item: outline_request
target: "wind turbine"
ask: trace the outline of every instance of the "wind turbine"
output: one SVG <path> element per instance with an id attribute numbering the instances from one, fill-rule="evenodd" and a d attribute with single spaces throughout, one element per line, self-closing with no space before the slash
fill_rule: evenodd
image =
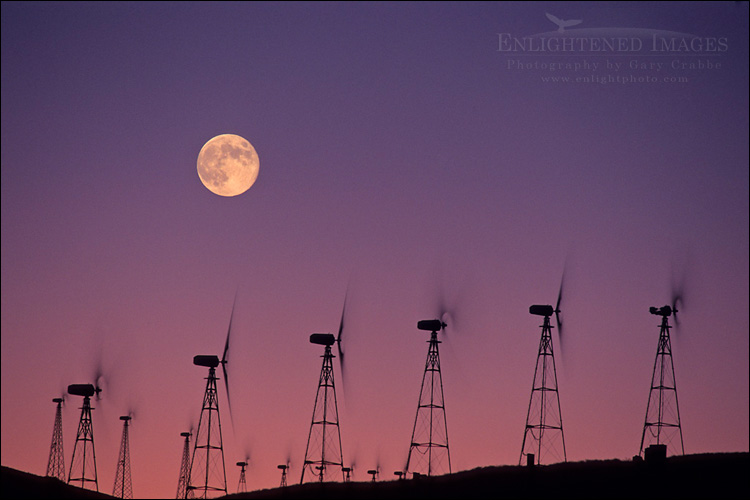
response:
<path id="1" fill-rule="evenodd" d="M 342 339 L 346 308 L 346 295 L 345 297 L 338 333 L 336 337 L 329 333 L 314 333 L 310 335 L 310 343 L 324 346 L 323 362 L 320 374 L 310 429 L 308 436 L 300 483 L 304 482 L 307 471 L 320 482 L 324 482 L 329 468 L 336 467 L 341 471 L 342 480 L 346 481 L 346 473 L 343 469 L 343 456 L 337 402 L 334 379 L 332 344 L 337 345 L 340 368 L 342 373 L 342 381 L 344 376 L 344 351 L 342 347 Z"/>
<path id="2" fill-rule="evenodd" d="M 656 446 L 655 451 L 661 448 L 661 452 L 666 458 L 667 446 L 677 447 L 676 441 L 679 437 L 679 450 L 684 456 L 684 447 L 671 345 L 669 317 L 674 317 L 675 326 L 679 327 L 678 306 L 682 309 L 684 292 L 681 285 L 676 288 L 673 283 L 671 305 L 666 305 L 659 308 L 650 306 L 649 312 L 654 315 L 661 316 L 660 332 L 652 376 L 639 453 L 641 457 L 651 446 Z"/>
<path id="3" fill-rule="evenodd" d="M 249 462 L 249 458 L 246 457 L 244 461 L 239 461 L 235 464 L 241 468 L 238 485 L 237 493 L 247 493 L 246 474 L 246 468 Z"/>
<path id="4" fill-rule="evenodd" d="M 379 465 L 374 469 L 369 470 L 366 472 L 372 476 L 371 482 L 376 482 L 379 474 Z"/>
<path id="5" fill-rule="evenodd" d="M 180 436 L 184 437 L 184 443 L 179 476 L 176 497 L 178 499 L 185 499 L 187 494 L 187 487 L 189 480 L 191 459 L 190 448 L 190 439 L 192 435 L 192 429 L 188 432 L 182 432 Z"/>
<path id="6" fill-rule="evenodd" d="M 91 397 L 96 395 L 97 401 L 102 390 L 98 385 L 99 377 L 95 377 L 96 386 L 92 384 L 73 384 L 68 386 L 68 394 L 84 397 L 81 413 L 68 479 L 68 484 L 79 483 L 82 489 L 92 484 L 98 492 L 98 481 L 94 441 L 92 416 Z"/>
<path id="7" fill-rule="evenodd" d="M 285 487 L 288 485 L 287 480 L 287 471 L 289 470 L 290 466 L 290 460 L 288 457 L 287 460 L 285 464 L 281 464 L 276 467 L 281 470 L 281 476 L 280 487 Z"/>
<path id="8" fill-rule="evenodd" d="M 440 319 L 418 321 L 417 329 L 431 332 L 428 351 L 410 445 L 405 471 L 417 475 L 425 475 L 429 476 L 444 473 L 451 473 L 451 466 L 443 388 L 438 345 L 442 342 L 438 340 L 438 331 L 444 330 L 447 324 Z"/>
<path id="9" fill-rule="evenodd" d="M 54 477 L 65 483 L 65 472 L 62 427 L 62 407 L 65 401 L 64 395 L 62 397 L 51 400 L 56 404 L 56 413 L 52 439 L 51 443 L 46 476 L 50 477 Z"/>
<path id="10" fill-rule="evenodd" d="M 550 318 L 554 313 L 559 339 L 562 346 L 562 323 L 560 319 L 560 306 L 563 292 L 564 272 L 555 307 L 548 305 L 532 305 L 529 309 L 530 314 L 543 317 L 542 333 L 539 345 L 531 394 L 526 421 L 519 464 L 527 457 L 527 463 L 533 464 L 535 455 L 538 463 L 549 463 L 548 456 L 554 461 L 567 461 L 554 354 Z"/>
<path id="11" fill-rule="evenodd" d="M 233 316 L 237 298 L 236 293 L 231 314 L 223 352 L 221 360 L 215 355 L 195 355 L 193 361 L 194 365 L 208 368 L 208 374 L 201 412 L 195 439 L 191 467 L 186 490 L 186 498 L 207 498 L 211 495 L 221 493 L 227 494 L 226 474 L 218 399 L 216 368 L 221 364 L 231 419 L 232 415 L 227 369 L 228 356 Z"/>
<path id="12" fill-rule="evenodd" d="M 125 416 L 120 416 L 120 420 L 123 421 L 123 431 L 118 459 L 114 486 L 113 489 L 113 496 L 115 497 L 132 499 L 133 497 L 129 445 L 129 422 L 132 418 L 130 414 Z"/>

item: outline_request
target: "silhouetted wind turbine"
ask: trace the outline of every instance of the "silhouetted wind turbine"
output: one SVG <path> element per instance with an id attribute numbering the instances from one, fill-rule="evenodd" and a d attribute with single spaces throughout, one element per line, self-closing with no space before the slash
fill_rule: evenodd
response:
<path id="1" fill-rule="evenodd" d="M 554 461 L 567 461 L 555 363 L 550 321 L 550 317 L 554 314 L 557 323 L 558 337 L 562 345 L 562 323 L 560 319 L 560 306 L 562 298 L 565 272 L 563 272 L 555 308 L 550 305 L 532 305 L 529 309 L 530 314 L 543 317 L 542 334 L 539 345 L 534 376 L 525 427 L 519 464 L 526 455 L 528 463 L 533 463 L 535 455 L 538 463 L 547 463 L 547 457 L 551 455 Z"/>
<path id="2" fill-rule="evenodd" d="M 344 351 L 342 347 L 342 342 L 346 309 L 346 295 L 345 298 L 337 338 L 331 334 L 315 333 L 310 335 L 310 343 L 324 346 L 323 360 L 314 407 L 305 453 L 300 483 L 304 482 L 307 470 L 322 483 L 325 479 L 327 469 L 332 466 L 340 469 L 342 474 L 342 480 L 346 480 L 346 476 L 343 470 L 343 458 L 337 402 L 334 379 L 332 345 L 337 344 L 340 365 L 343 379 L 344 373 Z"/>
<path id="3" fill-rule="evenodd" d="M 226 476 L 218 398 L 216 368 L 221 365 L 223 373 L 227 395 L 227 400 L 231 418 L 232 414 L 227 368 L 228 357 L 233 317 L 237 297 L 236 293 L 231 315 L 224 348 L 221 360 L 215 355 L 196 355 L 193 361 L 195 365 L 209 368 L 202 407 L 194 444 L 193 456 L 191 462 L 191 469 L 185 494 L 189 497 L 207 498 L 210 494 L 227 493 Z"/>

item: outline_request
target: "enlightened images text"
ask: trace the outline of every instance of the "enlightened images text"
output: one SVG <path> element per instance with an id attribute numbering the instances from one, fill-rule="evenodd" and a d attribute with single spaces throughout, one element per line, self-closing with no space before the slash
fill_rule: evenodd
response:
<path id="1" fill-rule="evenodd" d="M 645 45 L 643 39 L 635 37 L 527 37 L 517 38 L 508 33 L 498 33 L 498 51 L 503 52 L 551 53 L 570 52 L 609 52 L 640 53 L 644 51 L 657 53 L 661 52 L 678 53 L 719 53 L 728 51 L 728 41 L 726 37 L 668 37 L 652 35 Z"/>

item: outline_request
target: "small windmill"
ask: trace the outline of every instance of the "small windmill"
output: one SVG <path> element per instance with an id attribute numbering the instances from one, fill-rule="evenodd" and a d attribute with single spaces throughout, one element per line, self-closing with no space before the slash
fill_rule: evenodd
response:
<path id="1" fill-rule="evenodd" d="M 83 404 L 81 408 L 81 414 L 68 477 L 68 484 L 80 483 L 81 489 L 92 485 L 98 492 L 98 482 L 94 441 L 92 416 L 91 397 L 96 395 L 98 400 L 101 389 L 98 385 L 98 376 L 96 378 L 97 385 L 89 384 L 77 384 L 69 385 L 67 390 L 69 394 L 83 397 Z"/>
<path id="2" fill-rule="evenodd" d="M 289 462 L 285 463 L 287 464 L 283 464 L 276 466 L 282 471 L 281 476 L 280 487 L 285 487 L 288 485 L 287 480 L 287 472 L 289 468 Z"/>
<path id="3" fill-rule="evenodd" d="M 410 445 L 405 471 L 414 475 L 419 475 L 423 474 L 429 476 L 446 473 L 451 473 L 451 465 L 446 416 L 439 350 L 438 332 L 444 329 L 448 325 L 440 319 L 418 321 L 417 329 L 431 332 L 428 351 Z"/>
<path id="4" fill-rule="evenodd" d="M 65 473 L 62 426 L 62 406 L 64 402 L 64 397 L 52 399 L 56 406 L 56 413 L 52 439 L 50 449 L 50 453 L 48 461 L 46 476 L 50 477 L 54 477 L 64 482 L 66 481 Z"/>
<path id="5" fill-rule="evenodd" d="M 179 477 L 176 496 L 177 499 L 186 499 L 187 487 L 189 482 L 190 466 L 190 438 L 192 435 L 192 429 L 191 432 L 182 432 L 180 436 L 184 437 L 184 442 Z"/>
<path id="6" fill-rule="evenodd" d="M 674 316 L 675 325 L 679 326 L 678 315 L 678 303 L 682 308 L 682 292 L 673 290 L 672 305 L 666 305 L 660 308 L 650 307 L 649 312 L 654 315 L 661 316 L 660 332 L 650 389 L 639 454 L 643 455 L 649 445 L 663 446 L 663 452 L 666 457 L 666 446 L 675 447 L 679 437 L 679 450 L 684 456 L 684 446 L 679 409 L 670 335 L 669 317 Z"/>
<path id="7" fill-rule="evenodd" d="M 240 461 L 235 464 L 241 468 L 240 473 L 238 485 L 237 493 L 247 493 L 246 472 L 246 468 L 248 464 L 248 460 L 247 457 L 244 461 Z"/>
<path id="8" fill-rule="evenodd" d="M 329 467 L 337 467 L 341 472 L 342 480 L 346 480 L 343 463 L 343 458 L 337 402 L 334 379 L 332 345 L 337 344 L 340 365 L 343 379 L 344 369 L 344 352 L 341 345 L 346 306 L 346 296 L 343 309 L 337 337 L 331 334 L 315 333 L 310 335 L 310 343 L 324 346 L 323 360 L 306 448 L 300 482 L 301 485 L 305 480 L 305 474 L 309 469 L 311 476 L 321 482 L 325 481 Z"/>
<path id="9" fill-rule="evenodd" d="M 554 309 L 551 305 L 532 305 L 529 309 L 530 314 L 543 317 L 542 333 L 538 351 L 535 370 L 519 462 L 521 464 L 525 455 L 529 464 L 533 464 L 535 454 L 538 463 L 545 463 L 567 461 L 555 363 L 551 330 L 550 317 L 555 315 L 559 339 L 562 343 L 562 323 L 560 319 L 560 305 L 562 297 L 564 274 Z"/>
<path id="10" fill-rule="evenodd" d="M 344 467 L 343 466 L 342 471 L 344 474 L 344 482 L 350 482 L 351 480 L 351 475 L 353 468 L 351 467 Z"/>
<path id="11" fill-rule="evenodd" d="M 117 465 L 115 481 L 113 489 L 113 497 L 133 499 L 129 446 L 129 437 L 128 433 L 129 423 L 131 416 L 121 416 L 120 419 L 123 423 L 123 431 Z"/>
<path id="12" fill-rule="evenodd" d="M 236 303 L 236 295 L 232 309 L 225 344 L 221 360 L 215 355 L 196 355 L 193 361 L 194 365 L 208 368 L 208 376 L 194 446 L 191 466 L 186 493 L 187 497 L 207 498 L 214 494 L 227 493 L 226 471 L 225 466 L 218 398 L 216 368 L 221 365 L 223 373 L 229 409 L 231 418 L 231 405 L 228 378 L 226 366 L 228 359 L 228 355 L 234 310 Z"/>

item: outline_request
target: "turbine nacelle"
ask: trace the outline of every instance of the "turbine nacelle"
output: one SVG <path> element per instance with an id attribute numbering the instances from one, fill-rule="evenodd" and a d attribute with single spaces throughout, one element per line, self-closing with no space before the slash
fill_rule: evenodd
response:
<path id="1" fill-rule="evenodd" d="M 214 355 L 195 355 L 193 361 L 194 365 L 212 368 L 216 368 L 220 363 L 218 356 Z"/>
<path id="2" fill-rule="evenodd" d="M 552 316 L 555 312 L 554 308 L 550 305 L 533 305 L 529 307 L 529 313 L 533 315 L 548 317 Z"/>
<path id="3" fill-rule="evenodd" d="M 92 397 L 97 393 L 101 391 L 101 389 L 91 384 L 73 384 L 68 386 L 68 394 L 75 395 L 85 397 Z"/>
<path id="4" fill-rule="evenodd" d="M 327 346 L 333 345 L 337 341 L 333 334 L 327 333 L 328 334 L 318 333 L 314 333 L 310 335 L 310 343 Z"/>
<path id="5" fill-rule="evenodd" d="M 677 313 L 678 311 L 677 309 L 672 307 L 668 305 L 666 305 L 660 308 L 652 307 L 649 308 L 649 312 L 654 315 L 658 315 L 664 317 L 670 317 L 673 313 Z"/>
<path id="6" fill-rule="evenodd" d="M 440 319 L 435 319 L 433 320 L 424 320 L 418 321 L 417 326 L 418 329 L 426 331 L 436 332 L 446 327 L 448 325 Z"/>

